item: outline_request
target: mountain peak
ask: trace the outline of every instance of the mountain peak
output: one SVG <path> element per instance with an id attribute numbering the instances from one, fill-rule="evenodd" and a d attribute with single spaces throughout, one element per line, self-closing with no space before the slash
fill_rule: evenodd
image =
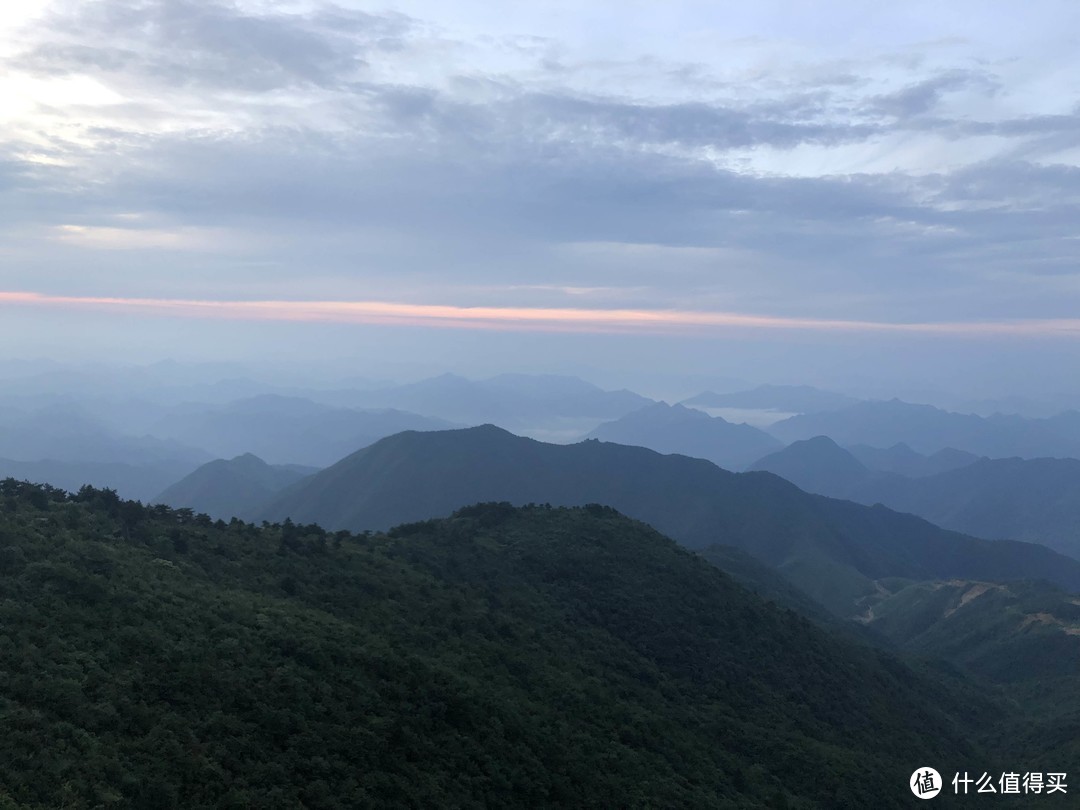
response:
<path id="1" fill-rule="evenodd" d="M 762 458 L 750 466 L 750 470 L 771 472 L 808 491 L 844 491 L 861 483 L 869 473 L 868 469 L 853 455 L 827 436 L 821 435 L 794 442 L 783 449 Z"/>
<path id="2" fill-rule="evenodd" d="M 652 403 L 619 419 L 602 424 L 588 434 L 586 438 L 597 438 L 617 443 L 647 447 L 661 453 L 676 453 L 706 459 L 726 469 L 742 469 L 747 464 L 779 446 L 779 442 L 764 432 L 744 424 L 734 424 L 681 404 L 672 405 L 662 401 Z"/>

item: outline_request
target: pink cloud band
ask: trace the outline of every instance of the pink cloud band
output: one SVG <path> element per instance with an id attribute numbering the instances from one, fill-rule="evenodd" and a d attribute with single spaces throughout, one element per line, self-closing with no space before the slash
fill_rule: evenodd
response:
<path id="1" fill-rule="evenodd" d="M 734 313 L 673 310 L 547 308 L 434 305 L 368 301 L 236 301 L 48 295 L 36 292 L 0 292 L 0 306 L 74 309 L 168 317 L 271 321 L 412 325 L 453 328 L 588 332 L 680 332 L 730 328 L 838 332 L 917 333 L 981 336 L 1080 336 L 1080 319 L 1024 320 L 989 322 L 929 322 L 907 323 L 752 315 Z"/>

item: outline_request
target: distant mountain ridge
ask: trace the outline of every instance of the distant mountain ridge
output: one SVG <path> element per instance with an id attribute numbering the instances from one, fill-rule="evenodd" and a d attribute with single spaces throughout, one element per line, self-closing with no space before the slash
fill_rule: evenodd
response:
<path id="1" fill-rule="evenodd" d="M 853 454 L 826 437 L 818 437 L 793 444 L 756 462 L 751 468 L 777 474 L 808 492 L 869 504 L 880 503 L 894 510 L 915 514 L 945 528 L 991 539 L 1003 538 L 1040 543 L 1080 560 L 1080 459 L 981 459 L 934 475 L 912 477 L 866 469 Z"/>
<path id="2" fill-rule="evenodd" d="M 804 385 L 773 385 L 769 384 L 748 390 L 723 394 L 707 391 L 685 400 L 681 404 L 691 407 L 771 410 L 792 413 L 812 413 L 842 409 L 860 401 L 853 397 Z"/>
<path id="3" fill-rule="evenodd" d="M 870 479 L 878 477 L 881 473 L 872 471 L 850 452 L 840 447 L 830 437 L 819 436 L 795 442 L 786 447 L 756 461 L 748 467 L 748 471 L 762 471 L 772 473 L 791 482 L 805 491 L 844 499 L 848 493 L 867 483 Z"/>
<path id="4" fill-rule="evenodd" d="M 369 408 L 395 408 L 468 425 L 491 423 L 510 429 L 556 426 L 563 420 L 592 420 L 592 424 L 620 417 L 651 403 L 650 399 L 626 390 L 608 391 L 578 378 L 558 375 L 505 374 L 477 381 L 454 374 L 443 375 L 414 383 L 369 391 L 350 391 L 326 396 L 341 405 Z"/>
<path id="5" fill-rule="evenodd" d="M 6 408 L 0 415 L 0 457 L 18 461 L 33 461 L 48 460 L 64 462 L 102 464 L 121 464 L 143 466 L 186 464 L 199 465 L 212 457 L 200 448 L 176 440 L 149 435 L 129 435 L 117 431 L 71 407 L 55 406 L 28 412 Z"/>
<path id="6" fill-rule="evenodd" d="M 234 401 L 223 406 L 193 405 L 179 409 L 158 421 L 151 429 L 154 434 L 197 445 L 224 459 L 251 453 L 274 464 L 297 464 L 320 467 L 330 464 L 347 454 L 387 436 L 405 430 L 439 430 L 458 426 L 443 420 L 391 409 L 365 410 L 328 406 L 304 398 L 275 395 L 262 395 Z"/>
<path id="7" fill-rule="evenodd" d="M 865 445 L 884 448 L 903 442 L 918 452 L 926 454 L 949 448 L 991 458 L 1020 457 L 1080 457 L 1080 416 L 1071 412 L 1048 419 L 1029 419 L 1017 416 L 997 416 L 988 417 L 944 411 L 929 405 L 917 405 L 894 399 L 889 401 L 865 401 L 839 410 L 794 416 L 769 426 L 768 432 L 787 443 L 823 435 L 828 436 L 842 446 Z"/>
<path id="8" fill-rule="evenodd" d="M 989 579 L 1046 578 L 1072 590 L 1080 590 L 1080 563 L 1036 545 L 1004 541 L 992 542 L 945 531 L 913 516 L 810 495 L 770 473 L 730 474 L 707 461 L 597 441 L 557 446 L 519 437 L 490 425 L 466 430 L 399 434 L 381 441 L 284 490 L 258 518 L 320 524 L 332 529 L 380 529 L 405 521 L 422 520 L 476 501 L 578 505 L 592 502 L 606 504 L 658 528 L 693 549 L 721 543 L 739 547 L 782 572 L 814 598 L 841 615 L 849 614 L 857 600 L 876 591 L 873 580 L 896 575 L 919 580 L 958 577 Z"/>
<path id="9" fill-rule="evenodd" d="M 853 498 L 862 502 L 882 502 L 897 510 L 918 514 L 943 526 L 987 538 L 1007 538 L 1041 543 L 1080 560 L 1080 460 L 1048 458 L 1011 459 L 982 459 L 970 465 L 927 478 L 871 482 L 853 494 Z"/>
<path id="10" fill-rule="evenodd" d="M 861 463 L 871 470 L 894 473 L 908 477 L 922 477 L 934 475 L 963 467 L 973 463 L 980 459 L 977 455 L 953 448 L 946 448 L 927 455 L 918 453 L 905 443 L 899 443 L 887 448 L 876 448 L 865 445 L 856 445 L 845 448 Z"/>
<path id="11" fill-rule="evenodd" d="M 614 421 L 604 423 L 587 434 L 584 439 L 593 439 L 649 448 L 661 453 L 676 453 L 706 459 L 726 469 L 740 470 L 763 454 L 779 446 L 779 442 L 767 433 L 746 424 L 734 424 L 725 420 L 679 404 L 673 405 L 659 401 Z"/>
<path id="12" fill-rule="evenodd" d="M 189 508 L 214 518 L 228 520 L 234 517 L 247 520 L 258 514 L 277 493 L 315 472 L 318 468 L 305 468 L 294 465 L 270 465 L 253 454 L 248 453 L 229 460 L 219 459 L 202 466 L 158 494 L 153 501 L 177 508 Z"/>

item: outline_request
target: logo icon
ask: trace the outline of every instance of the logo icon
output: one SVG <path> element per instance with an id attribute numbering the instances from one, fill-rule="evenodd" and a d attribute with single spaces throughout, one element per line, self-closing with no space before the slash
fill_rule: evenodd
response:
<path id="1" fill-rule="evenodd" d="M 909 780 L 909 786 L 915 796 L 920 799 L 929 799 L 935 797 L 941 790 L 943 786 L 940 774 L 935 769 L 928 767 L 921 767 L 914 772 Z"/>

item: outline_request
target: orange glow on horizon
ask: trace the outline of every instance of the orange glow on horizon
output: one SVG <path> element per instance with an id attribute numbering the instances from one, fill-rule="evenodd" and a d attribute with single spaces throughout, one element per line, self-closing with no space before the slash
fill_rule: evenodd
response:
<path id="1" fill-rule="evenodd" d="M 395 303 L 379 301 L 293 301 L 271 300 L 240 301 L 45 295 L 37 292 L 0 292 L 0 305 L 68 309 L 79 309 L 172 317 L 241 320 L 405 325 L 476 329 L 499 329 L 529 331 L 612 332 L 677 332 L 727 328 L 837 332 L 913 333 L 983 336 L 1080 336 L 1080 319 L 1026 320 L 991 322 L 936 322 L 906 323 L 753 315 L 724 312 L 670 310 L 501 307 Z"/>

